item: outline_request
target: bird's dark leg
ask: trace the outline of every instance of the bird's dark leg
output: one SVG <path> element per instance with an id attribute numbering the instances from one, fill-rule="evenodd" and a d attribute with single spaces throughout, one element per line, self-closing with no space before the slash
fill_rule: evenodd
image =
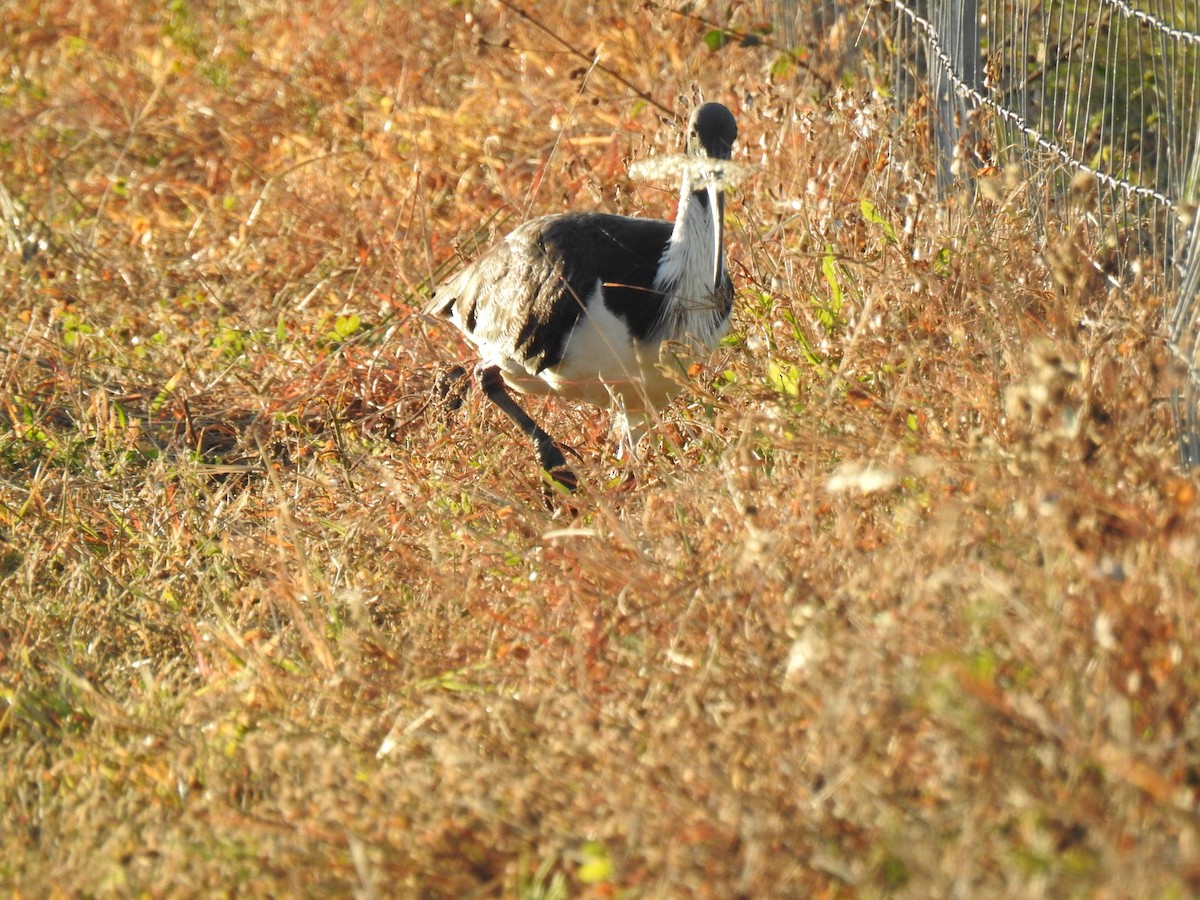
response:
<path id="1" fill-rule="evenodd" d="M 507 392 L 499 366 L 480 366 L 475 373 L 480 387 L 489 399 L 506 414 L 533 443 L 540 466 L 553 481 L 570 491 L 574 491 L 578 484 L 577 476 L 567 467 L 564 456 L 554 441 Z"/>

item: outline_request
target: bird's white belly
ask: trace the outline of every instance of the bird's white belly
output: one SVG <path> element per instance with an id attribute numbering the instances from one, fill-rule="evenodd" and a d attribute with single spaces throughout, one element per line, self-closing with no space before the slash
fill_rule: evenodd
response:
<path id="1" fill-rule="evenodd" d="M 521 393 L 551 393 L 605 407 L 616 393 L 627 410 L 662 407 L 678 390 L 678 383 L 665 376 L 659 366 L 660 346 L 654 343 L 645 344 L 635 339 L 624 320 L 612 313 L 603 302 L 597 286 L 563 347 L 560 362 L 535 374 L 531 373 L 514 359 L 499 360 L 506 382 Z"/>

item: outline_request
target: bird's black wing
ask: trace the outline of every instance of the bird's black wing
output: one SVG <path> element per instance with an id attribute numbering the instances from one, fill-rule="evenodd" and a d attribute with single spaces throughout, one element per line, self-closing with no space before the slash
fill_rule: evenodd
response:
<path id="1" fill-rule="evenodd" d="M 653 288 L 659 263 L 673 230 L 670 222 L 597 213 L 585 213 L 543 217 L 526 223 L 449 281 L 437 293 L 425 312 L 448 317 L 455 313 L 476 344 L 488 346 L 523 364 L 533 373 L 560 363 L 565 343 L 598 282 L 604 286 L 604 301 L 612 312 L 626 322 L 633 337 L 650 336 L 661 317 L 664 295 Z"/>

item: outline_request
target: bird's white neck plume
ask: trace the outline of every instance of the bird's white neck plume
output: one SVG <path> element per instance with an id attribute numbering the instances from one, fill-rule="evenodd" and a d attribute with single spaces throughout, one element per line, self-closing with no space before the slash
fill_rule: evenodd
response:
<path id="1" fill-rule="evenodd" d="M 717 227 L 711 206 L 715 201 L 715 191 L 706 192 L 693 172 L 685 171 L 681 193 L 681 202 L 670 240 L 663 255 L 655 281 L 655 288 L 669 295 L 662 319 L 660 337 L 665 340 L 697 339 L 706 345 L 714 344 L 723 325 L 724 314 L 719 313 L 713 274 L 716 269 Z"/>

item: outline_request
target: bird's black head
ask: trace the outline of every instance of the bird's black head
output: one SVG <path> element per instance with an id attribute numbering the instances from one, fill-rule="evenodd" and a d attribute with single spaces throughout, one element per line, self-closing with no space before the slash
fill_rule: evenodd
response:
<path id="1" fill-rule="evenodd" d="M 721 103 L 709 102 L 700 106 L 692 113 L 689 124 L 687 143 L 688 154 L 694 156 L 706 156 L 718 159 L 730 159 L 733 145 L 738 133 L 735 119 L 731 112 Z"/>

